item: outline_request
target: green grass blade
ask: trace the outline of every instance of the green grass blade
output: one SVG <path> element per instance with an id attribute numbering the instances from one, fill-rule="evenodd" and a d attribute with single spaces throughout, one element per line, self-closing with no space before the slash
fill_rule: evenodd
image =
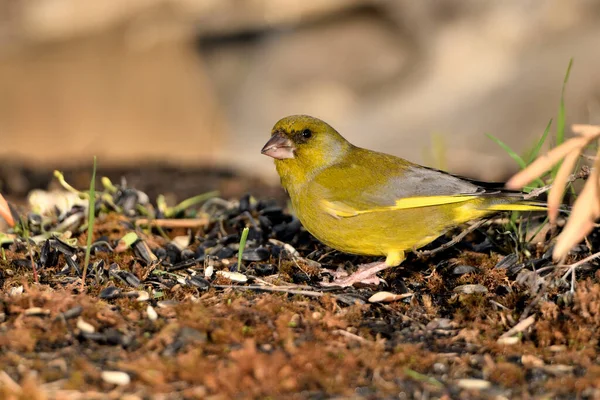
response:
<path id="1" fill-rule="evenodd" d="M 507 153 L 520 167 L 522 169 L 526 168 L 527 164 L 526 163 L 521 156 L 520 156 L 506 144 L 499 139 L 492 135 L 486 132 L 486 136 L 498 144 L 501 148 L 507 152 Z M 534 181 L 538 187 L 544 186 L 544 182 L 539 178 Z"/>
<path id="2" fill-rule="evenodd" d="M 165 218 L 172 218 L 189 208 L 200 203 L 217 196 L 220 194 L 218 191 L 212 191 L 206 193 L 195 196 L 184 200 L 175 206 L 171 208 L 167 208 L 165 211 Z"/>
<path id="3" fill-rule="evenodd" d="M 430 377 L 424 374 L 422 374 L 409 368 L 405 368 L 404 373 L 409 377 L 418 382 L 421 382 L 426 383 L 438 388 L 442 388 L 444 387 L 443 383 L 442 383 L 433 377 Z"/>
<path id="4" fill-rule="evenodd" d="M 549 219 L 547 216 L 544 220 L 544 222 L 540 224 L 540 225 L 533 233 L 528 240 L 526 240 L 527 243 L 531 243 L 532 240 L 540 233 L 547 223 L 549 223 Z"/>
<path id="5" fill-rule="evenodd" d="M 565 139 L 565 125 L 566 117 L 564 96 L 566 87 L 569 77 L 573 62 L 573 58 L 571 58 L 568 65 L 563 82 L 563 85 L 561 91 L 561 96 L 560 101 L 559 112 L 557 117 L 557 121 L 556 144 L 557 146 L 563 143 Z"/>
<path id="6" fill-rule="evenodd" d="M 521 156 L 520 156 L 514 151 L 506 144 L 499 139 L 492 135 L 486 132 L 486 136 L 495 142 L 519 165 L 521 169 L 523 169 L 527 166 L 525 162 Z"/>
<path id="7" fill-rule="evenodd" d="M 527 165 L 531 164 L 539 155 L 541 149 L 546 140 L 553 121 L 554 120 L 550 119 L 546 127 L 542 136 L 534 148 L 529 155 L 527 162 Z"/>
<path id="8" fill-rule="evenodd" d="M 557 146 L 563 143 L 565 139 L 565 133 L 566 111 L 565 103 L 564 98 L 566 86 L 568 81 L 573 62 L 573 58 L 571 58 L 568 65 L 563 82 L 563 85 L 561 91 L 559 110 L 557 118 L 556 135 L 556 146 Z M 554 179 L 559 169 L 563 162 L 559 162 L 552 168 L 551 175 L 553 179 Z"/>
<path id="9" fill-rule="evenodd" d="M 83 269 L 81 291 L 83 292 L 85 288 L 85 280 L 87 271 L 87 267 L 89 263 L 91 250 L 92 238 L 94 226 L 95 218 L 95 188 L 96 170 L 97 166 L 96 161 L 96 156 L 94 156 L 93 163 L 92 177 L 90 183 L 88 205 L 88 219 L 87 236 L 86 249 Z"/>
<path id="10" fill-rule="evenodd" d="M 238 259 L 236 271 L 239 272 L 240 267 L 242 259 L 242 255 L 246 244 L 247 237 L 249 232 L 249 228 L 245 227 L 242 232 L 238 254 Z"/>

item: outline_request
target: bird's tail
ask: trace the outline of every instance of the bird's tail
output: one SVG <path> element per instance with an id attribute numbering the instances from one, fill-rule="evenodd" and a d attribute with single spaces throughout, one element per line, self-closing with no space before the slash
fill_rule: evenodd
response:
<path id="1" fill-rule="evenodd" d="M 532 201 L 524 200 L 513 202 L 507 202 L 506 199 L 500 199 L 500 202 L 495 202 L 486 206 L 486 210 L 493 211 L 547 211 L 548 207 L 545 203 L 537 201 Z"/>

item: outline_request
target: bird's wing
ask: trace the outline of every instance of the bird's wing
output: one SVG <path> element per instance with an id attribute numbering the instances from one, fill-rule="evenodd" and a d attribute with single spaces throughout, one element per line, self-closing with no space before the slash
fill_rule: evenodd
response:
<path id="1" fill-rule="evenodd" d="M 346 218 L 368 213 L 424 207 L 465 202 L 480 196 L 498 194 L 511 195 L 497 186 L 482 184 L 437 170 L 406 162 L 397 158 L 378 153 L 368 163 L 347 161 L 328 168 L 316 177 L 311 188 L 316 191 L 322 208 L 331 215 L 337 218 Z M 513 195 L 520 195 L 514 191 Z"/>

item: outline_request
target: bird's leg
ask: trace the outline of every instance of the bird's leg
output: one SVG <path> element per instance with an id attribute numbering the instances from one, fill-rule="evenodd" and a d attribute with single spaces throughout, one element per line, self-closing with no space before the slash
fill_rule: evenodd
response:
<path id="1" fill-rule="evenodd" d="M 357 271 L 350 275 L 342 278 L 340 277 L 336 278 L 333 282 L 327 283 L 322 283 L 323 286 L 340 286 L 344 287 L 351 286 L 356 282 L 379 285 L 380 280 L 376 275 L 376 273 L 391 267 L 399 265 L 404 259 L 404 252 L 400 251 L 400 252 L 389 252 L 385 261 L 383 261 L 359 265 Z"/>

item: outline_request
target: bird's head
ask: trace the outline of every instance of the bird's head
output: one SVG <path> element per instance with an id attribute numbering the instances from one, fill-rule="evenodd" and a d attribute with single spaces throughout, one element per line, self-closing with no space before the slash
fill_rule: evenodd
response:
<path id="1" fill-rule="evenodd" d="M 352 148 L 351 144 L 329 125 L 323 121 L 316 118 L 304 115 L 293 115 L 281 119 L 274 126 L 271 132 L 271 138 L 262 149 L 261 153 L 274 158 L 277 170 L 282 178 L 286 175 L 297 175 L 293 178 L 299 180 L 310 176 L 328 166 L 336 163 Z"/>

